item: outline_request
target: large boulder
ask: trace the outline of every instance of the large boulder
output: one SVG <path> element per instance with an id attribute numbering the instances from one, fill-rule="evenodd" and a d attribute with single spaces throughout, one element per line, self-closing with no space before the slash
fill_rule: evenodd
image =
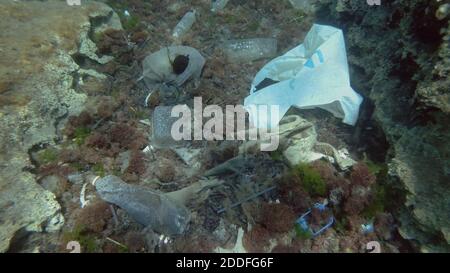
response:
<path id="1" fill-rule="evenodd" d="M 386 157 L 389 167 L 389 180 L 393 186 L 403 189 L 404 204 L 395 215 L 400 222 L 399 232 L 404 238 L 409 240 L 416 249 L 425 252 L 450 251 L 450 218 L 448 213 L 450 209 L 450 130 L 448 126 L 450 119 L 449 73 L 450 67 L 449 39 L 450 31 L 448 14 L 436 16 L 441 2 L 426 0 L 401 0 L 391 3 L 383 0 L 381 6 L 371 6 L 362 1 L 324 0 L 318 14 L 325 22 L 344 29 L 346 40 L 353 87 L 367 97 L 374 104 L 374 109 L 369 118 L 376 121 L 383 130 L 390 145 Z M 381 146 L 363 139 L 374 149 L 383 150 Z M 373 131 L 366 134 L 375 135 Z"/>
<path id="2" fill-rule="evenodd" d="M 83 110 L 87 95 L 76 92 L 72 87 L 74 80 L 80 67 L 74 60 L 73 56 L 92 59 L 98 62 L 107 62 L 110 58 L 96 55 L 97 48 L 89 36 L 97 31 L 108 27 L 120 29 L 121 25 L 117 15 L 106 4 L 94 2 L 83 2 L 81 6 L 68 6 L 65 1 L 25 1 L 3 0 L 0 5 L 0 151 L 0 252 L 7 251 L 12 240 L 30 232 L 51 232 L 59 229 L 65 223 L 54 195 L 37 184 L 35 175 L 28 171 L 34 168 L 28 153 L 47 144 L 53 144 L 58 137 L 67 116 L 77 114 Z"/>

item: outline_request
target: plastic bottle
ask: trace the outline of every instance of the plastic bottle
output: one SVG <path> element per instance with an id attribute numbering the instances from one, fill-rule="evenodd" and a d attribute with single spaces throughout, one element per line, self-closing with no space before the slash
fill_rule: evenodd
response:
<path id="1" fill-rule="evenodd" d="M 223 49 L 229 61 L 236 62 L 247 62 L 256 60 L 264 58 L 269 58 L 274 56 L 277 52 L 277 40 L 273 38 L 256 38 L 252 39 L 229 40 L 224 43 Z"/>
<path id="2" fill-rule="evenodd" d="M 168 235 L 174 235 L 183 233 L 190 219 L 190 213 L 185 206 L 163 194 L 138 185 L 131 185 L 126 183 L 118 177 L 109 174 L 108 176 L 98 179 L 95 184 L 97 192 L 102 199 L 106 201 L 114 204 L 120 207 L 124 210 L 137 222 L 161 234 Z"/>
<path id="3" fill-rule="evenodd" d="M 229 1 L 230 0 L 211 0 L 211 11 L 213 12 L 217 12 L 223 10 Z"/>
<path id="4" fill-rule="evenodd" d="M 190 11 L 186 13 L 175 27 L 172 34 L 174 38 L 179 38 L 186 34 L 191 28 L 196 19 L 195 14 L 197 13 L 194 11 Z"/>

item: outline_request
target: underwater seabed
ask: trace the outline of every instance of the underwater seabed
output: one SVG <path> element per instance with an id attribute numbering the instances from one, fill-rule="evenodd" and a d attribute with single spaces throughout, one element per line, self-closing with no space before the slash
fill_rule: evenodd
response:
<path id="1" fill-rule="evenodd" d="M 449 170 L 449 104 L 448 97 L 449 47 L 448 4 L 419 0 L 369 5 L 364 1 L 293 1 L 283 0 L 245 1 L 173 0 L 151 1 L 68 1 L 23 1 L 5 0 L 0 3 L 0 39 L 0 141 L 0 252 L 160 252 L 287 252 L 291 253 L 346 252 L 370 252 L 370 244 L 378 243 L 382 252 L 449 252 L 450 225 L 448 215 L 450 203 Z M 359 93 L 351 103 L 344 98 L 341 105 L 331 103 L 326 107 L 307 109 L 290 108 L 280 122 L 279 147 L 273 151 L 260 151 L 258 141 L 206 140 L 185 141 L 175 146 L 170 140 L 170 105 L 194 106 L 194 97 L 200 97 L 204 105 L 243 105 L 251 90 L 256 98 L 271 86 L 282 86 L 292 74 L 277 75 L 277 79 L 252 80 L 266 64 L 303 43 L 314 23 L 341 29 L 345 43 L 335 53 L 348 62 L 349 94 Z M 330 49 L 325 46 L 314 52 L 301 51 L 290 67 L 290 72 L 310 69 L 331 63 L 320 54 Z M 359 108 L 356 124 L 342 121 L 352 107 Z M 297 87 L 305 89 L 318 70 L 307 70 L 311 74 Z M 341 68 L 338 74 L 346 77 L 346 67 Z"/>

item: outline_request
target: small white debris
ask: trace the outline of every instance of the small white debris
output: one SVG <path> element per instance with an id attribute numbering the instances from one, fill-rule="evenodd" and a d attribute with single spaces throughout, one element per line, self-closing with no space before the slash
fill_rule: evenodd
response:
<path id="1" fill-rule="evenodd" d="M 151 127 L 151 122 L 147 119 L 143 119 L 145 120 L 139 120 L 140 123 Z"/>
<path id="2" fill-rule="evenodd" d="M 143 153 L 147 153 L 151 151 L 150 147 L 148 146 L 146 146 L 142 151 Z"/>
<path id="3" fill-rule="evenodd" d="M 88 203 L 89 202 L 85 199 L 85 195 L 86 187 L 88 183 L 84 183 L 81 190 L 80 194 L 80 198 L 81 208 L 84 208 Z"/>
<path id="4" fill-rule="evenodd" d="M 91 183 L 94 187 L 96 182 L 100 177 L 101 176 L 96 176 L 92 181 Z"/>

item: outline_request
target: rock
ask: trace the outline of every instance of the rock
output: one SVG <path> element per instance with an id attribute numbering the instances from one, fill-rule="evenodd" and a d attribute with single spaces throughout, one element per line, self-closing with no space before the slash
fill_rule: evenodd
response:
<path id="1" fill-rule="evenodd" d="M 129 166 L 130 162 L 131 155 L 131 151 L 127 150 L 127 151 L 119 153 L 116 160 L 118 167 L 120 167 L 120 171 L 121 173 L 125 173 L 125 172 Z"/>
<path id="2" fill-rule="evenodd" d="M 422 141 L 416 140 L 417 136 L 409 135 L 408 139 L 404 139 L 396 145 L 396 156 L 389 165 L 390 174 L 398 179 L 404 186 L 406 190 L 406 200 L 405 207 L 401 212 L 402 225 L 399 230 L 403 238 L 419 240 L 425 245 L 431 244 L 430 234 L 435 234 L 445 240 L 448 248 L 450 249 L 449 233 L 450 219 L 448 216 L 450 209 L 449 195 L 450 197 L 450 188 L 444 185 L 448 178 L 444 173 L 442 169 L 442 163 L 439 157 L 430 157 L 420 153 L 438 153 L 437 149 L 428 146 L 418 154 L 414 154 L 425 147 L 416 146 Z M 402 146 L 404 141 L 409 142 L 407 151 Z M 433 252 L 431 245 L 427 249 L 427 251 Z M 442 248 L 436 245 L 437 250 Z"/>
<path id="3" fill-rule="evenodd" d="M 63 226 L 65 222 L 65 220 L 62 214 L 60 213 L 58 213 L 47 222 L 45 228 L 45 232 L 55 232 L 60 230 Z"/>
<path id="4" fill-rule="evenodd" d="M 67 116 L 78 114 L 83 110 L 86 99 L 85 94 L 75 92 L 72 85 L 79 66 L 72 57 L 76 55 L 102 61 L 103 59 L 95 54 L 96 48 L 89 39 L 90 33 L 96 26 L 91 24 L 100 21 L 113 27 L 119 27 L 117 18 L 111 8 L 102 3 L 89 2 L 77 7 L 68 6 L 65 1 L 1 1 L 0 6 L 0 46 L 1 50 L 0 71 L 0 86 L 3 90 L 0 94 L 0 162 L 3 162 L 0 171 L 0 253 L 8 250 L 11 240 L 19 230 L 29 232 L 56 231 L 61 225 L 60 206 L 55 199 L 55 195 L 37 184 L 35 176 L 25 170 L 33 167 L 27 151 L 44 143 L 52 144 L 59 136 L 59 131 L 64 124 Z"/>
<path id="5" fill-rule="evenodd" d="M 40 185 L 45 189 L 53 193 L 58 198 L 63 194 L 66 188 L 66 185 L 62 178 L 56 175 L 50 175 L 45 177 L 40 180 Z"/>
<path id="6" fill-rule="evenodd" d="M 98 72 L 92 69 L 84 70 L 86 69 L 79 69 L 78 72 L 79 77 L 80 75 L 78 82 L 78 88 L 82 90 L 89 95 L 97 95 L 102 92 L 105 92 L 105 90 L 108 90 L 108 83 L 107 78 L 105 75 Z"/>
<path id="7" fill-rule="evenodd" d="M 363 1 L 339 1 L 325 0 L 321 3 L 326 5 L 330 12 L 325 19 L 334 21 L 336 25 L 345 25 L 347 30 L 346 41 L 348 52 L 349 67 L 353 67 L 351 76 L 353 83 L 374 105 L 373 119 L 380 125 L 391 147 L 388 151 L 389 175 L 388 179 L 392 186 L 401 190 L 406 202 L 397 206 L 399 210 L 394 215 L 401 223 L 399 231 L 402 236 L 416 246 L 417 251 L 436 252 L 450 252 L 450 236 L 449 232 L 450 220 L 448 213 L 450 209 L 448 178 L 450 174 L 450 130 L 448 125 L 450 121 L 450 102 L 448 94 L 450 64 L 450 28 L 447 21 L 434 17 L 442 4 L 438 2 L 426 2 L 418 0 L 398 0 L 394 10 L 382 5 L 377 11 Z M 398 10 L 406 10 L 398 20 L 391 20 Z M 354 10 L 359 10 L 358 17 L 346 16 Z M 392 26 L 389 30 L 385 28 L 387 22 Z M 397 60 L 405 60 L 398 64 Z"/>
<path id="8" fill-rule="evenodd" d="M 9 162 L 12 165 L 2 168 L 0 181 L 2 189 L 0 197 L 0 251 L 5 252 L 9 247 L 9 243 L 18 231 L 29 232 L 41 232 L 45 231 L 47 222 L 56 217 L 60 217 L 60 206 L 55 199 L 55 195 L 39 186 L 32 175 L 21 170 L 17 170 L 17 166 L 23 165 L 27 158 L 16 158 Z M 54 231 L 53 225 L 48 231 Z"/>

